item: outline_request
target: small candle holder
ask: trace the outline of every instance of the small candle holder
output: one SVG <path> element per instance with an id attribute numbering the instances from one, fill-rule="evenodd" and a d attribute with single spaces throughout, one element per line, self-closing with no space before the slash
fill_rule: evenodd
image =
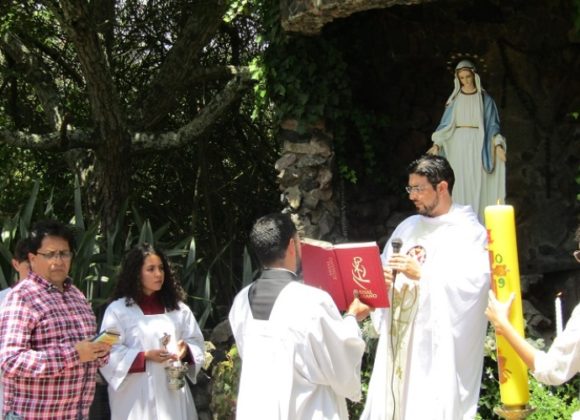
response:
<path id="1" fill-rule="evenodd" d="M 174 390 L 178 390 L 185 386 L 186 382 L 185 376 L 188 369 L 188 364 L 177 361 L 173 361 L 169 365 L 165 367 L 166 372 L 168 381 L 168 388 Z"/>
<path id="2" fill-rule="evenodd" d="M 535 408 L 528 405 L 509 406 L 503 404 L 499 407 L 494 407 L 494 413 L 504 419 L 525 419 L 535 411 Z"/>
<path id="3" fill-rule="evenodd" d="M 177 360 L 172 361 L 167 361 L 165 368 L 166 373 L 168 382 L 168 388 L 174 390 L 178 390 L 185 386 L 186 382 L 185 376 L 188 369 L 188 364 Z M 171 336 L 165 332 L 160 340 L 161 348 L 167 351 L 167 345 L 169 344 Z"/>

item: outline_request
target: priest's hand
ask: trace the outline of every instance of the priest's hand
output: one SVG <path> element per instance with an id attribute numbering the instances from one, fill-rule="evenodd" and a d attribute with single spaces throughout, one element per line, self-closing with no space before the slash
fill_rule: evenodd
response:
<path id="1" fill-rule="evenodd" d="M 408 278 L 412 280 L 419 280 L 421 277 L 421 267 L 417 260 L 407 255 L 401 254 L 393 254 L 388 261 L 388 267 L 392 270 L 398 273 L 402 273 Z"/>
<path id="2" fill-rule="evenodd" d="M 383 271 L 385 282 L 387 286 L 387 290 L 391 290 L 390 289 L 392 286 L 394 277 L 393 276 L 393 270 L 389 267 L 383 267 Z"/>
<path id="3" fill-rule="evenodd" d="M 491 289 L 488 294 L 488 306 L 485 311 L 485 313 L 489 320 L 493 325 L 496 331 L 496 334 L 503 335 L 505 326 L 509 324 L 509 320 L 508 318 L 511 305 L 515 297 L 515 293 L 511 293 L 509 299 L 505 302 L 501 302 L 496 299 L 494 292 Z"/>

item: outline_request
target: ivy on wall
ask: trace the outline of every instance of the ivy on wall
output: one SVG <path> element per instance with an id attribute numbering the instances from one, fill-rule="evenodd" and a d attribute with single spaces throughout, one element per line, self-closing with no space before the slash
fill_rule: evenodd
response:
<path id="1" fill-rule="evenodd" d="M 354 184 L 362 176 L 368 176 L 379 182 L 384 175 L 384 171 L 379 171 L 377 163 L 377 148 L 381 143 L 381 132 L 389 123 L 385 117 L 363 109 L 353 101 L 347 62 L 342 51 L 341 39 L 323 34 L 313 37 L 288 34 L 281 28 L 280 3 L 275 1 L 263 0 L 259 4 L 259 12 L 262 17 L 262 42 L 266 46 L 264 54 L 260 61 L 254 63 L 254 74 L 258 82 L 255 86 L 255 96 L 263 108 L 268 103 L 275 104 L 275 123 L 279 124 L 284 119 L 290 118 L 298 121 L 298 133 L 305 134 L 308 128 L 323 119 L 334 138 L 334 146 L 339 174 Z"/>

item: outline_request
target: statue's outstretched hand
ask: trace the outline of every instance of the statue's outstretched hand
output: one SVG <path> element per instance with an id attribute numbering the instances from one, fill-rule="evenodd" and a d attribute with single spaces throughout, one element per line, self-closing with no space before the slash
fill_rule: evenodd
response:
<path id="1" fill-rule="evenodd" d="M 426 153 L 430 155 L 438 155 L 440 150 L 438 145 L 436 144 L 435 144 L 430 148 L 428 149 Z"/>
<path id="2" fill-rule="evenodd" d="M 496 149 L 495 147 L 497 158 L 500 160 L 505 163 L 507 161 L 507 157 L 506 152 L 504 148 L 498 145 L 496 145 Z"/>

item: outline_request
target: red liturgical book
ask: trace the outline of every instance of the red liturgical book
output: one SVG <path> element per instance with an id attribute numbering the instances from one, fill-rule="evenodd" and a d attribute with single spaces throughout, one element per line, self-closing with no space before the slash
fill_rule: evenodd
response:
<path id="1" fill-rule="evenodd" d="M 347 310 L 354 297 L 353 291 L 358 290 L 359 298 L 363 303 L 376 308 L 385 308 L 390 306 L 378 246 L 375 242 L 332 244 L 327 242 L 305 238 L 302 242 L 302 266 L 304 283 L 325 290 L 331 295 L 339 310 L 343 311 Z"/>

